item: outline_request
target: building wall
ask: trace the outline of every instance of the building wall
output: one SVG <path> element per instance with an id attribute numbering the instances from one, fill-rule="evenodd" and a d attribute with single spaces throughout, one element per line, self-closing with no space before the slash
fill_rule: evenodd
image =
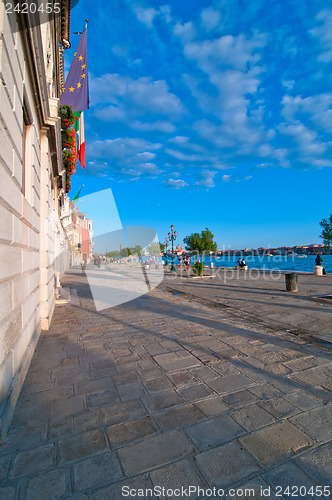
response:
<path id="1" fill-rule="evenodd" d="M 61 235 L 53 231 L 50 220 L 59 220 L 59 194 L 63 181 L 58 174 L 62 168 L 61 149 L 61 134 L 58 113 L 58 84 L 54 77 L 58 69 L 58 44 L 54 36 L 55 24 L 53 19 L 31 30 L 31 35 L 17 29 L 15 19 L 8 18 L 2 2 L 0 5 L 0 301 L 0 442 L 5 436 L 42 327 L 47 329 L 54 309 L 56 276 L 54 262 L 55 248 L 60 245 Z M 37 71 L 33 72 L 34 64 Z"/>

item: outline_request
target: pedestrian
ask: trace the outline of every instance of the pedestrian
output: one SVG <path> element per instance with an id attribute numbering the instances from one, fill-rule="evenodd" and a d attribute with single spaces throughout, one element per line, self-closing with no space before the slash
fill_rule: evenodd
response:
<path id="1" fill-rule="evenodd" d="M 317 266 L 322 266 L 323 262 L 322 258 L 321 257 L 321 253 L 322 252 L 318 253 L 317 258 L 316 256 L 315 262 Z"/>
<path id="2" fill-rule="evenodd" d="M 317 266 L 321 266 L 323 269 L 323 275 L 326 275 L 327 273 L 325 267 L 323 265 L 323 261 L 321 256 L 321 252 L 319 253 L 318 254 L 315 260 L 316 267 Z"/>

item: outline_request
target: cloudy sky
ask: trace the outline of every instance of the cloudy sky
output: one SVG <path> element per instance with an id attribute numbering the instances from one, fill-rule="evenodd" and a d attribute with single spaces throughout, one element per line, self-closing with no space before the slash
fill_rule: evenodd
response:
<path id="1" fill-rule="evenodd" d="M 331 213 L 332 131 L 332 8 L 327 0 L 270 0 L 170 1 L 96 0 L 92 2 L 81 0 L 72 10 L 71 31 L 83 30 L 85 17 L 89 19 L 88 46 L 91 108 L 85 114 L 87 167 L 84 173 L 80 168 L 72 181 L 74 195 L 84 183 L 84 194 L 111 187 L 123 224 L 153 226 L 162 242 L 171 223 L 178 229 L 180 239 L 190 233 L 209 227 L 215 235 L 219 247 L 234 248 L 320 243 L 318 222 Z M 79 37 L 72 34 L 72 49 L 65 52 L 66 68 L 70 65 Z"/>

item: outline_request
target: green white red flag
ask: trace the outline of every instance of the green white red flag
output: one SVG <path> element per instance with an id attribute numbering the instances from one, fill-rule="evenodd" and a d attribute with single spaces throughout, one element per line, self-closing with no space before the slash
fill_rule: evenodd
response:
<path id="1" fill-rule="evenodd" d="M 78 133 L 77 152 L 77 156 L 80 161 L 82 168 L 85 169 L 85 145 L 84 124 L 84 120 L 83 111 L 79 111 L 79 112 L 74 113 L 75 118 L 74 127 L 73 125 L 74 130 Z"/>
<path id="2" fill-rule="evenodd" d="M 84 124 L 84 119 L 83 112 L 82 112 L 79 119 L 78 141 L 78 145 L 77 149 L 78 151 L 77 155 L 83 169 L 85 169 L 85 145 Z"/>

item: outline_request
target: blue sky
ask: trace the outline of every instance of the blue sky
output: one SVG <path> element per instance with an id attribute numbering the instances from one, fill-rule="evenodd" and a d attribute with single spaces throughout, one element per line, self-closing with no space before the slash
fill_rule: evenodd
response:
<path id="1" fill-rule="evenodd" d="M 81 31 L 88 17 L 88 45 L 90 92 L 90 108 L 85 114 L 87 168 L 85 172 L 79 167 L 72 181 L 72 195 L 84 184 L 84 195 L 111 187 L 123 225 L 151 225 L 163 242 L 171 224 L 178 230 L 180 243 L 185 235 L 210 227 L 220 248 L 235 248 L 305 244 L 319 242 L 319 221 L 331 213 L 332 131 L 332 9 L 328 1 L 253 0 L 247 3 L 239 0 L 203 1 L 193 0 L 189 2 L 113 0 L 108 2 L 80 0 L 71 12 L 71 31 Z M 71 35 L 72 49 L 65 51 L 65 65 L 68 70 L 79 36 Z"/>

